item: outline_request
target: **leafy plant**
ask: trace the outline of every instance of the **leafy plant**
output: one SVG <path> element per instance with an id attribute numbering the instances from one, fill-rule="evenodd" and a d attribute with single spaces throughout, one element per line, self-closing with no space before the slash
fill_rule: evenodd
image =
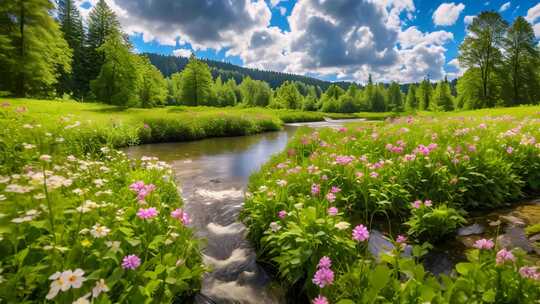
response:
<path id="1" fill-rule="evenodd" d="M 409 219 L 405 224 L 409 227 L 407 234 L 419 240 L 425 240 L 435 242 L 442 240 L 445 237 L 455 232 L 458 228 L 466 223 L 464 216 L 464 212 L 442 205 L 434 207 L 425 206 L 423 203 L 420 207 L 412 209 L 411 217 Z"/>

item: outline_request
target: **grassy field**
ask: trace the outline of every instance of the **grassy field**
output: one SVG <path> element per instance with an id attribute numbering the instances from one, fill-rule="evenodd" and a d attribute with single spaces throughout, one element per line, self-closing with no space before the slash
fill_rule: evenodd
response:
<path id="1" fill-rule="evenodd" d="M 124 146 L 143 143 L 196 140 L 209 137 L 236 136 L 279 130 L 285 122 L 292 122 L 320 121 L 327 117 L 338 119 L 343 118 L 353 118 L 384 119 L 390 113 L 373 113 L 339 114 L 258 108 L 224 108 L 173 106 L 160 108 L 146 109 L 131 108 L 125 109 L 98 103 L 82 103 L 71 101 L 51 101 L 27 99 L 1 99 L 0 103 L 8 105 L 15 111 L 25 111 L 25 118 L 30 122 L 38 122 L 46 128 L 68 127 L 74 124 L 79 124 L 77 134 L 84 141 L 98 141 L 103 144 L 111 143 L 115 146 Z"/>

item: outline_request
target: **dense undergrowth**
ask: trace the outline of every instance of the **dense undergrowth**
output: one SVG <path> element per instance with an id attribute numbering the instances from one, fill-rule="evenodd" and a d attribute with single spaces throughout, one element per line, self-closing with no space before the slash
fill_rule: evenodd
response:
<path id="1" fill-rule="evenodd" d="M 200 242 L 186 225 L 191 219 L 182 209 L 182 204 L 170 167 L 154 158 L 145 158 L 135 161 L 129 160 L 126 155 L 112 148 L 112 144 L 135 142 L 137 138 L 128 127 L 111 128 L 104 125 L 93 124 L 96 130 L 70 116 L 59 119 L 36 115 L 27 109 L 4 104 L 0 110 L 0 226 L 0 303 L 32 303 L 53 301 L 59 303 L 154 303 L 182 302 L 199 290 L 201 277 L 205 270 L 200 253 Z"/>
<path id="2" fill-rule="evenodd" d="M 499 208 L 540 189 L 540 107 L 525 107 L 512 109 L 474 112 L 461 115 L 406 117 L 381 124 L 356 124 L 337 130 L 328 129 L 299 131 L 285 152 L 276 156 L 251 178 L 242 217 L 249 229 L 249 236 L 259 250 L 260 259 L 274 264 L 286 287 L 294 286 L 296 295 L 300 289 L 316 303 L 466 303 L 535 303 L 540 297 L 540 271 L 529 265 L 519 249 L 502 248 L 491 240 L 479 240 L 468 254 L 469 262 L 457 264 L 455 275 L 437 279 L 422 268 L 421 258 L 428 245 L 415 246 L 412 253 L 408 244 L 436 243 L 454 233 L 457 228 L 465 223 L 466 211 Z M 374 257 L 366 248 L 374 222 L 383 223 L 379 225 L 393 242 L 395 248 L 380 256 Z"/>

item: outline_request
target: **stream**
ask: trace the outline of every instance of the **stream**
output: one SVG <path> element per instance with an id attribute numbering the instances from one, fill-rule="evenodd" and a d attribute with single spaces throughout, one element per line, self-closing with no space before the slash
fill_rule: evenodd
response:
<path id="1" fill-rule="evenodd" d="M 333 120 L 324 122 L 287 124 L 282 131 L 238 137 L 212 138 L 189 142 L 153 144 L 130 147 L 124 150 L 131 157 L 153 156 L 172 165 L 175 177 L 181 188 L 186 210 L 192 218 L 192 225 L 198 236 L 206 240 L 203 252 L 203 261 L 212 271 L 206 273 L 203 279 L 201 292 L 196 298 L 195 303 L 243 303 L 248 304 L 285 303 L 285 293 L 256 261 L 256 253 L 245 237 L 245 226 L 236 219 L 243 205 L 244 196 L 249 176 L 256 171 L 275 154 L 282 151 L 299 126 L 320 127 L 340 127 L 346 121 Z M 462 258 L 463 248 L 453 243 L 442 250 L 436 251 L 428 258 L 426 267 L 436 273 L 445 273 L 451 270 L 456 262 Z M 388 248 L 389 242 L 381 233 L 373 233 L 370 239 L 370 251 L 375 254 Z M 485 232 L 474 225 L 470 230 L 461 233 L 465 239 L 475 238 Z M 533 204 L 537 208 L 540 215 L 540 204 Z M 349 122 L 362 120 L 345 120 Z M 462 240 L 458 244 L 467 243 Z M 489 226 L 482 223 L 482 227 Z"/>

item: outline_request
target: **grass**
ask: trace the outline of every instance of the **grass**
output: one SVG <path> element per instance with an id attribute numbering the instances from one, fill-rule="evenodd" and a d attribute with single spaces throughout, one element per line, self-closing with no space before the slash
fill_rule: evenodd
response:
<path id="1" fill-rule="evenodd" d="M 463 222 L 462 215 L 471 210 L 483 210 L 505 207 L 530 193 L 538 193 L 540 186 L 540 106 L 445 113 L 421 113 L 416 117 L 403 117 L 380 123 L 353 123 L 342 129 L 299 130 L 284 152 L 272 158 L 260 171 L 251 177 L 242 217 L 249 230 L 249 237 L 259 250 L 258 255 L 266 262 L 275 266 L 282 282 L 295 290 L 305 290 L 311 299 L 321 293 L 335 303 L 345 299 L 353 301 L 342 303 L 363 303 L 365 294 L 377 293 L 388 302 L 418 303 L 432 301 L 417 294 L 420 298 L 404 300 L 407 295 L 436 286 L 434 278 L 413 275 L 421 266 L 398 260 L 400 253 L 392 252 L 392 256 L 379 259 L 381 267 L 392 269 L 395 282 L 382 289 L 367 288 L 370 279 L 365 277 L 377 264 L 362 241 L 354 242 L 351 238 L 354 225 L 379 228 L 392 240 L 402 233 L 413 243 L 419 244 L 426 240 L 435 244 L 452 235 Z M 503 289 L 495 263 L 495 250 L 486 254 L 477 252 L 469 256 L 472 263 L 457 268 L 456 291 L 449 287 L 453 281 L 444 281 L 448 291 L 435 287 L 432 295 L 439 294 L 442 298 L 432 303 L 463 303 L 459 300 L 477 298 L 476 291 L 485 288 Z M 337 284 L 329 288 L 316 287 L 312 280 L 321 267 L 318 260 L 326 256 L 333 261 Z M 519 288 L 496 296 L 504 302 L 532 303 L 530 299 L 538 296 L 538 285 L 532 285 L 528 300 L 520 299 Z M 517 283 L 521 280 L 516 263 L 507 269 L 508 280 Z M 420 282 L 419 291 L 399 289 Z M 465 267 L 483 274 L 472 278 Z M 349 286 L 365 286 L 356 292 Z M 369 265 L 356 265 L 359 260 Z M 475 286 L 471 291 L 465 286 Z M 406 265 L 409 270 L 399 269 Z"/>

